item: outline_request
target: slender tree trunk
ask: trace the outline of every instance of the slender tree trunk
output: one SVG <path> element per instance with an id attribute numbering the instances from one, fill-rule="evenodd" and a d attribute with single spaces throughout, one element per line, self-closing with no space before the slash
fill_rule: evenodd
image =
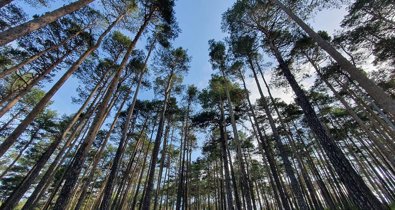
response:
<path id="1" fill-rule="evenodd" d="M 125 179 L 130 176 L 131 173 L 129 167 L 131 165 L 135 162 L 135 158 L 137 151 L 137 149 L 140 148 L 138 159 L 139 157 L 140 159 L 141 152 L 145 157 L 143 158 L 147 158 L 147 155 L 148 151 L 146 152 L 144 152 L 144 147 L 143 136 L 146 129 L 147 128 L 148 118 L 146 118 L 142 129 L 141 129 L 137 142 L 134 144 L 136 145 L 134 150 L 133 151 L 131 160 L 129 162 L 128 168 L 125 172 L 124 175 Z M 119 208 L 123 209 L 125 207 L 129 207 L 129 205 L 130 203 L 125 206 L 125 202 L 127 202 L 127 197 L 128 193 L 124 193 L 124 196 L 123 196 L 121 201 L 120 202 Z M 125 192 L 128 192 L 132 185 L 132 181 L 134 177 L 130 178 L 129 179 Z M 134 167 L 137 171 L 138 166 L 138 162 L 137 161 Z M 142 144 L 141 149 L 140 146 L 140 144 Z M 146 159 L 144 159 L 144 162 L 146 162 Z M 144 171 L 144 169 L 142 169 L 140 170 Z M 136 178 L 139 180 L 140 180 L 140 178 Z M 143 168 L 145 167 L 145 163 L 144 166 Z"/>
<path id="2" fill-rule="evenodd" d="M 148 157 L 149 150 L 150 146 L 148 144 L 147 146 L 147 150 L 146 148 L 144 160 L 142 166 L 140 170 L 141 170 L 139 177 L 138 182 L 135 193 L 133 197 L 133 200 L 131 206 L 130 210 L 131 209 L 135 209 L 135 208 L 137 201 L 138 193 L 140 192 L 140 188 L 142 181 L 142 177 L 143 179 L 144 172 L 146 165 L 146 164 Z"/>
<path id="3" fill-rule="evenodd" d="M 14 66 L 4 70 L 5 71 L 0 72 L 0 79 L 18 70 L 24 66 L 36 60 L 46 53 L 53 50 L 57 49 L 63 45 L 64 45 L 70 40 L 76 37 L 84 31 L 85 30 L 81 30 L 76 33 L 62 41 L 58 44 L 52 45 L 52 46 L 41 51 L 32 56 L 25 60 Z"/>
<path id="4" fill-rule="evenodd" d="M 233 107 L 228 87 L 225 84 L 225 91 L 227 99 L 229 112 L 231 120 L 232 128 L 234 136 L 234 140 L 236 145 L 236 151 L 240 166 L 241 174 L 242 175 L 241 180 L 244 187 L 248 188 L 248 184 L 248 180 L 245 168 L 245 164 L 242 157 L 241 150 L 240 141 L 239 139 L 237 127 L 234 114 Z M 252 208 L 250 191 L 247 189 L 245 192 L 247 207 L 248 210 L 251 210 Z M 222 70 L 223 77 L 226 78 L 225 72 L 223 71 Z"/>
<path id="5" fill-rule="evenodd" d="M 160 188 L 161 183 L 163 174 L 163 169 L 165 161 L 167 154 L 167 147 L 170 130 L 171 124 L 171 115 L 167 121 L 167 124 L 165 130 L 164 138 L 162 148 L 161 155 L 160 166 L 158 174 L 157 182 L 157 186 L 155 191 L 154 204 L 153 210 L 156 210 L 158 206 L 158 199 Z M 171 146 L 171 143 L 170 144 Z"/>
<path id="6" fill-rule="evenodd" d="M 93 112 L 94 113 L 97 107 L 96 105 L 97 101 L 102 99 L 99 92 L 82 118 L 77 126 L 67 139 L 67 140 L 60 150 L 58 154 L 42 177 L 41 180 L 35 188 L 32 194 L 30 195 L 23 208 L 23 210 L 30 209 L 34 207 L 36 202 L 38 201 L 48 186 L 54 176 L 54 172 L 59 165 L 57 164 L 63 162 L 69 152 L 71 148 L 73 148 L 77 141 L 75 137 L 79 135 L 81 130 L 83 130 L 89 123 L 89 119 Z M 80 117 L 87 104 L 89 100 L 87 100 L 84 104 L 74 116 L 72 120 L 69 123 L 66 129 L 62 133 L 60 140 L 65 139 L 69 132 Z M 55 150 L 57 146 L 53 143 L 53 150 Z M 42 157 L 44 159 L 48 158 Z M 104 88 L 105 84 L 102 87 Z"/>
<path id="7" fill-rule="evenodd" d="M 256 71 L 251 58 L 249 58 L 249 61 L 250 67 L 253 73 L 255 81 L 258 87 L 259 92 L 261 96 L 261 99 L 263 107 L 268 119 L 270 127 L 271 127 L 276 144 L 280 152 L 280 155 L 284 163 L 284 167 L 289 178 L 290 178 L 292 190 L 295 194 L 297 201 L 297 203 L 300 209 L 305 210 L 309 209 L 304 199 L 303 198 L 303 194 L 301 190 L 301 187 L 296 178 L 293 170 L 292 165 L 289 159 L 289 155 L 283 144 L 274 120 L 270 111 L 269 106 L 261 88 Z"/>
<path id="8" fill-rule="evenodd" d="M 231 155 L 229 149 L 226 150 L 229 163 L 230 174 L 233 186 L 234 198 L 236 205 L 236 209 L 245 209 L 245 205 L 243 208 L 242 203 L 240 197 L 239 191 L 237 185 L 237 181 L 235 180 L 239 180 L 241 179 L 237 179 L 235 172 L 234 174 L 234 169 Z M 242 186 L 240 186 L 241 190 L 242 192 L 243 191 Z M 244 193 L 243 192 L 241 194 L 242 197 Z M 244 201 L 243 204 L 245 204 Z M 241 185 L 241 182 L 240 183 Z"/>
<path id="9" fill-rule="evenodd" d="M 301 169 L 303 178 L 310 193 L 311 197 L 316 209 L 322 209 L 321 203 L 318 200 L 313 186 L 302 161 L 300 155 L 298 151 L 296 151 L 297 147 L 295 143 L 295 141 L 290 130 L 289 125 L 288 127 L 284 121 L 284 120 L 279 111 L 275 100 L 272 94 L 269 86 L 260 67 L 260 66 L 256 60 L 255 59 L 257 67 L 260 73 L 265 86 L 268 92 L 269 97 L 280 122 L 284 130 L 288 129 L 289 131 L 290 132 L 286 131 L 287 138 L 289 142 L 295 150 L 295 152 L 294 153 L 299 164 Z M 250 65 L 253 65 L 251 60 Z M 299 187 L 303 190 L 302 186 Z"/>
<path id="10" fill-rule="evenodd" d="M 1 103 L 3 104 L 4 102 L 9 101 L 6 105 L 1 108 L 0 113 L 0 118 L 12 108 L 16 104 L 17 104 L 22 97 L 31 90 L 31 88 L 38 84 L 38 82 L 39 82 L 43 79 L 55 68 L 69 55 L 71 51 L 69 51 L 64 55 L 53 63 L 42 73 L 36 78 L 35 78 L 29 83 L 21 90 L 17 92 L 17 95 L 14 95 L 14 93 L 11 93 L 3 99 Z"/>
<path id="11" fill-rule="evenodd" d="M 74 209 L 76 210 L 80 209 L 81 206 L 86 196 L 87 188 L 91 180 L 93 179 L 96 169 L 101 158 L 108 141 L 115 126 L 122 111 L 122 109 L 127 100 L 128 97 L 131 91 L 131 86 L 126 93 L 124 98 L 117 112 L 114 117 L 113 121 L 104 139 L 101 143 L 100 148 L 95 155 L 92 162 L 92 166 L 91 171 L 87 178 L 85 179 L 84 180 L 81 188 L 82 190 L 77 203 Z"/>
<path id="12" fill-rule="evenodd" d="M 161 141 L 163 134 L 164 124 L 165 118 L 165 114 L 167 110 L 168 102 L 170 98 L 170 95 L 172 86 L 171 84 L 174 77 L 175 76 L 173 72 L 171 72 L 168 79 L 165 91 L 165 97 L 163 101 L 163 105 L 161 113 L 159 120 L 159 123 L 157 133 L 155 140 L 154 146 L 151 157 L 150 169 L 144 196 L 142 207 L 143 210 L 149 210 L 150 208 L 152 194 L 154 178 L 155 174 L 155 167 L 158 160 L 158 157 Z"/>
<path id="13" fill-rule="evenodd" d="M 342 67 L 343 71 L 347 72 L 353 80 L 357 81 L 360 86 L 365 89 L 370 96 L 375 99 L 378 104 L 387 112 L 393 116 L 395 116 L 395 102 L 383 89 L 378 86 L 370 79 L 360 70 L 350 62 L 335 49 L 331 44 L 326 41 L 312 29 L 301 19 L 297 16 L 279 0 L 270 0 L 277 5 L 306 32 L 317 44 L 336 60 L 338 64 Z"/>
<path id="14" fill-rule="evenodd" d="M 227 143 L 228 137 L 227 139 L 226 124 L 225 119 L 224 108 L 222 99 L 220 99 L 220 106 L 221 118 L 219 124 L 220 133 L 221 139 L 221 152 L 225 174 L 225 178 L 226 192 L 227 190 L 226 197 L 228 202 L 227 203 L 227 207 L 229 210 L 233 210 L 233 203 L 231 185 L 231 181 L 229 169 L 229 165 L 227 153 L 228 149 L 228 141 Z M 223 194 L 220 195 L 223 196 Z"/>
<path id="15" fill-rule="evenodd" d="M 260 141 L 261 144 L 265 152 L 264 153 L 269 163 L 271 173 L 273 174 L 274 180 L 282 202 L 283 208 L 287 210 L 290 210 L 290 207 L 283 188 L 279 180 L 279 176 L 277 173 L 277 168 L 274 157 L 274 153 L 268 142 L 266 142 L 263 135 L 259 125 L 258 122 L 256 115 L 251 102 L 249 98 L 249 96 L 245 80 L 243 75 L 240 71 L 240 76 L 242 80 L 245 91 L 246 91 L 247 97 L 246 97 L 248 102 L 250 111 L 254 120 L 257 131 Z M 276 192 L 274 185 L 272 183 L 271 187 L 272 187 L 274 192 Z"/>
<path id="16" fill-rule="evenodd" d="M 21 115 L 24 111 L 23 109 L 20 109 L 18 112 L 12 115 L 13 114 L 10 114 L 11 118 L 5 123 L 1 126 L 0 131 L 1 132 L 5 131 L 9 125 Z"/>
<path id="17" fill-rule="evenodd" d="M 91 53 L 95 51 L 101 44 L 104 38 L 112 29 L 124 16 L 124 14 L 118 17 L 100 36 L 96 42 L 96 44 L 91 47 L 83 53 L 77 61 L 73 63 L 73 64 L 45 95 L 40 101 L 26 117 L 5 140 L 1 143 L 0 148 L 0 156 L 1 158 L 4 154 L 12 145 L 19 137 L 24 131 L 27 127 L 44 108 L 55 94 L 68 79 L 79 67 L 88 57 Z"/>
<path id="18" fill-rule="evenodd" d="M 319 69 L 311 59 L 306 55 L 306 56 L 310 62 L 313 66 L 317 73 L 324 82 L 328 88 L 332 91 L 335 96 L 343 105 L 356 122 L 357 122 L 366 133 L 371 140 L 380 148 L 380 150 L 389 161 L 391 162 L 392 166 L 395 166 L 395 156 L 391 154 L 391 153 L 390 149 L 385 146 L 387 144 L 380 139 L 380 138 L 376 137 L 367 125 L 360 119 L 358 115 L 339 94 L 327 80 L 322 74 Z M 393 143 L 389 142 L 387 143 L 391 146 L 392 146 Z M 391 149 L 395 149 L 395 147 L 391 147 L 392 148 Z"/>
<path id="19" fill-rule="evenodd" d="M 36 30 L 46 26 L 47 25 L 66 15 L 78 10 L 82 8 L 92 2 L 94 0 L 79 0 L 75 2 L 57 9 L 51 12 L 46 13 L 38 18 L 35 18 L 27 22 L 9 29 L 0 33 L 0 47 L 19 38 Z"/>
<path id="20" fill-rule="evenodd" d="M 39 173 L 45 165 L 48 160 L 53 153 L 59 145 L 66 136 L 78 119 L 100 86 L 100 80 L 92 91 L 81 107 L 70 122 L 65 130 L 62 135 L 56 137 L 56 138 L 50 145 L 47 149 L 41 156 L 34 166 L 29 172 L 24 179 L 20 184 L 17 189 L 15 189 L 13 193 L 4 203 L 4 207 L 11 207 L 15 206 L 26 192 L 31 185 L 39 174 Z"/>
<path id="21" fill-rule="evenodd" d="M 183 193 L 184 189 L 185 190 L 183 185 L 184 183 L 184 171 L 185 165 L 186 149 L 186 145 L 189 139 L 189 116 L 191 103 L 192 102 L 188 101 L 187 112 L 185 116 L 184 122 L 183 137 L 181 144 L 180 163 L 179 177 L 177 190 L 176 209 L 176 210 L 180 210 L 181 206 L 181 200 Z M 184 198 L 184 202 L 186 202 L 185 200 Z"/>
<path id="22" fill-rule="evenodd" d="M 148 24 L 149 19 L 146 19 L 140 28 L 130 46 L 128 47 L 127 52 L 118 68 L 114 77 L 102 102 L 99 106 L 98 111 L 91 127 L 86 138 L 81 146 L 78 150 L 75 156 L 75 160 L 70 168 L 72 168 L 66 176 L 66 181 L 63 187 L 55 206 L 56 209 L 64 209 L 70 198 L 70 194 L 74 187 L 76 183 L 84 161 L 87 153 L 95 138 L 97 133 L 106 117 L 106 113 L 105 111 L 108 105 L 108 103 L 116 88 L 119 82 L 121 74 L 126 65 L 133 50 L 138 40 L 142 34 Z"/>
<path id="23" fill-rule="evenodd" d="M 57 192 L 61 186 L 66 177 L 66 175 L 71 169 L 71 165 L 75 162 L 76 158 L 74 155 L 68 166 L 66 171 L 62 173 L 62 176 L 60 180 L 54 185 L 56 185 L 55 189 L 50 197 L 47 201 L 44 207 L 44 210 L 45 210 L 51 205 L 52 201 L 55 196 Z M 120 95 L 121 94 L 115 94 L 115 96 L 113 96 L 109 105 L 106 109 L 105 112 L 105 116 L 107 116 L 111 110 Z M 78 148 L 81 148 L 81 145 L 85 142 L 82 140 L 86 139 L 90 129 L 88 128 L 89 129 L 85 129 L 85 133 L 81 136 L 81 140 L 79 146 L 76 147 L 78 153 Z M 89 119 L 93 112 L 94 111 L 95 111 L 100 107 L 100 103 L 98 106 L 94 108 L 90 114 L 88 114 L 88 119 Z M 67 208 L 68 207 L 67 203 L 66 206 L 63 208 Z M 73 194 L 73 191 L 71 191 L 70 194 Z M 59 162 L 61 163 L 64 161 L 63 160 Z M 54 175 L 52 175 L 51 179 L 52 179 Z M 66 156 L 63 157 L 63 158 L 64 159 Z M 111 161 L 110 166 L 112 163 Z M 105 97 L 104 95 L 103 99 Z M 100 123 L 103 124 L 103 122 Z M 66 155 L 68 153 L 67 151 Z M 39 198 L 41 196 L 40 194 Z M 92 123 L 93 124 L 94 120 Z M 70 147 L 69 150 L 71 149 Z"/>
<path id="24" fill-rule="evenodd" d="M 114 181 L 119 165 L 120 160 L 125 148 L 127 142 L 129 130 L 129 125 L 132 118 L 140 87 L 141 86 L 146 67 L 149 58 L 154 46 L 154 42 L 151 46 L 147 56 L 144 63 L 144 68 L 140 74 L 137 86 L 133 97 L 132 102 L 128 110 L 126 119 L 120 142 L 117 150 L 111 170 L 108 181 L 105 188 L 102 202 L 100 206 L 100 210 L 105 210 L 109 208 L 111 195 L 112 195 Z M 152 14 L 146 19 L 135 39 L 131 45 L 130 48 L 132 50 L 137 42 L 137 40 L 145 29 L 149 22 Z M 131 52 L 131 50 L 130 51 L 129 56 Z"/>
<path id="25" fill-rule="evenodd" d="M 185 147 L 186 139 L 188 135 L 187 134 L 188 119 L 186 115 L 182 126 L 183 128 L 182 133 L 182 137 L 180 145 L 179 165 L 178 172 L 179 176 L 178 181 L 177 191 L 176 204 L 176 210 L 180 210 L 181 206 L 182 197 L 183 193 L 184 175 L 185 152 Z"/>
<path id="26" fill-rule="evenodd" d="M 330 135 L 326 129 L 322 125 L 304 92 L 298 84 L 285 61 L 283 59 L 281 54 L 271 41 L 269 45 L 278 62 L 283 73 L 291 86 L 297 97 L 297 102 L 301 107 L 307 120 L 308 125 L 315 134 L 320 143 L 323 147 L 330 160 L 343 183 L 346 187 L 353 200 L 358 207 L 362 209 L 389 209 L 380 202 L 366 185 L 361 177 L 357 173 Z"/>
<path id="27" fill-rule="evenodd" d="M 8 166 L 3 172 L 0 176 L 0 178 L 1 180 L 6 173 L 12 168 L 22 155 L 27 148 L 31 145 L 36 137 L 38 132 L 39 132 L 39 129 L 35 129 L 35 130 L 31 136 L 29 141 L 20 149 L 18 154 L 12 162 L 12 163 L 8 165 Z"/>

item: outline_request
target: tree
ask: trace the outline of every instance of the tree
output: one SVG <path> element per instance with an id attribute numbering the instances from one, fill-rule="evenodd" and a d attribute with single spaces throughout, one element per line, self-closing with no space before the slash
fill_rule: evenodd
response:
<path id="1" fill-rule="evenodd" d="M 251 198 L 250 192 L 248 188 L 248 179 L 245 168 L 244 162 L 242 159 L 240 143 L 238 134 L 237 127 L 234 114 L 233 107 L 228 88 L 225 84 L 225 87 L 224 87 L 228 104 L 228 107 L 232 125 L 232 128 L 234 136 L 233 136 L 237 149 L 236 148 L 238 160 L 240 164 L 240 168 L 242 175 L 241 181 L 246 188 L 245 193 L 247 205 L 247 209 L 252 209 Z M 227 62 L 227 58 L 225 54 L 225 47 L 223 43 L 210 40 L 209 43 L 210 47 L 210 51 L 209 53 L 210 57 L 210 61 L 214 69 L 218 68 L 221 72 L 223 77 L 227 79 L 227 71 L 229 71 L 229 67 Z"/>
<path id="2" fill-rule="evenodd" d="M 159 122 L 157 132 L 154 143 L 154 147 L 152 152 L 150 166 L 150 170 L 149 174 L 142 208 L 146 210 L 150 208 L 151 199 L 155 172 L 155 166 L 158 159 L 159 149 L 162 140 L 165 117 L 165 115 L 168 105 L 169 100 L 173 89 L 177 87 L 177 83 L 180 83 L 181 75 L 187 71 L 189 66 L 188 65 L 190 59 L 185 50 L 181 48 L 177 48 L 175 49 L 163 49 L 160 54 L 158 60 L 158 71 L 164 73 L 164 81 L 158 80 L 158 82 L 163 84 L 162 90 L 159 90 L 163 93 L 164 97 L 160 115 L 159 118 Z"/>

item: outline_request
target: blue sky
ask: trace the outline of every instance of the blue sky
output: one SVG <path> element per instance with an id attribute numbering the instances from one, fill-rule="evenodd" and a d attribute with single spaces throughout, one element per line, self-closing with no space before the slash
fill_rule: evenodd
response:
<path id="1" fill-rule="evenodd" d="M 185 82 L 189 84 L 194 83 L 197 87 L 202 88 L 206 86 L 210 76 L 213 72 L 209 63 L 208 48 L 208 40 L 213 39 L 219 40 L 224 38 L 227 35 L 221 32 L 221 15 L 232 5 L 234 1 L 226 0 L 178 0 L 175 9 L 178 22 L 182 32 L 175 42 L 176 47 L 178 45 L 184 47 L 192 57 L 191 68 L 189 74 L 185 77 Z"/>

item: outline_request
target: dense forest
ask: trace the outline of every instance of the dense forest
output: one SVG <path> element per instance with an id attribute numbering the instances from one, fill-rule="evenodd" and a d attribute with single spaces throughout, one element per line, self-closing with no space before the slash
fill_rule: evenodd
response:
<path id="1" fill-rule="evenodd" d="M 338 209 L 384 210 L 395 208 L 395 1 L 389 0 L 237 0 L 222 15 L 222 29 L 226 36 L 223 40 L 210 39 L 201 49 L 209 56 L 211 79 L 201 88 L 183 80 L 191 67 L 192 57 L 184 47 L 175 45 L 174 41 L 182 31 L 176 19 L 175 0 L 79 0 L 61 2 L 47 0 L 0 0 L 0 210 L 67 209 L 117 210 L 130 209 L 156 210 L 171 209 L 201 209 L 214 210 L 251 209 L 312 210 Z M 336 34 L 315 30 L 309 22 L 321 11 L 345 8 L 346 13 Z M 54 98 L 70 79 L 74 81 L 72 104 L 62 103 L 63 107 L 77 107 L 72 114 L 61 114 L 52 106 Z M 286 91 L 291 100 L 286 100 L 277 94 L 280 89 Z M 30 15 L 29 7 L 39 8 L 42 14 Z M 258 98 L 251 97 L 253 92 L 259 94 Z M 55 2 L 57 7 L 48 7 Z"/>

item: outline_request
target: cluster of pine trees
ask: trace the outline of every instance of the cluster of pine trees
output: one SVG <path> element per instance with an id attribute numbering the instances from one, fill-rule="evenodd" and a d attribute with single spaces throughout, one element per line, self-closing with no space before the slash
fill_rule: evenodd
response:
<path id="1" fill-rule="evenodd" d="M 51 2 L 36 0 L 25 2 L 0 0 L 0 209 L 104 209 L 222 209 L 297 209 L 304 210 L 345 209 L 380 210 L 393 208 L 395 196 L 395 2 L 388 0 L 355 0 L 351 1 L 327 0 L 238 0 L 222 16 L 222 28 L 228 35 L 226 40 L 208 40 L 208 52 L 213 73 L 207 87 L 200 90 L 194 85 L 185 86 L 183 78 L 190 68 L 191 57 L 186 50 L 171 43 L 181 33 L 174 15 L 175 0 L 78 0 L 30 19 L 24 10 L 29 5 L 45 9 Z M 348 10 L 339 33 L 332 37 L 324 31 L 314 31 L 307 23 L 318 11 L 346 6 Z M 72 102 L 78 107 L 73 114 L 60 116 L 51 106 L 54 96 L 69 80 L 79 81 Z M 275 96 L 279 89 L 287 91 L 295 99 L 290 102 Z M 141 91 L 151 91 L 156 96 L 151 100 L 142 100 Z M 258 91 L 259 99 L 252 101 L 251 91 Z M 195 151 L 201 151 L 198 158 Z"/>

